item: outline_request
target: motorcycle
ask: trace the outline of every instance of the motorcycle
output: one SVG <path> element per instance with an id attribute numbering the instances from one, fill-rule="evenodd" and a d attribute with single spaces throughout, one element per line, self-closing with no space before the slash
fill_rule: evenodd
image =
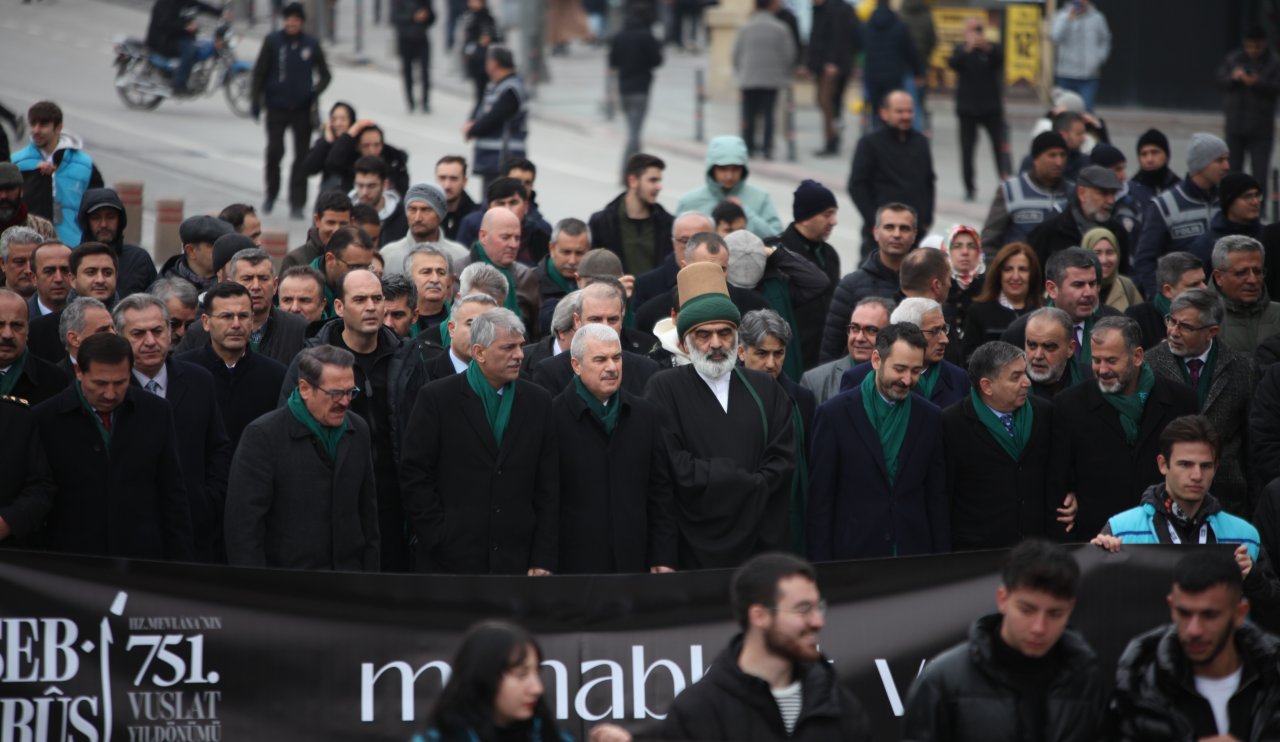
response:
<path id="1" fill-rule="evenodd" d="M 237 59 L 233 51 L 239 42 L 229 20 L 222 19 L 211 37 L 197 40 L 196 60 L 187 83 L 187 92 L 179 96 L 173 89 L 172 77 L 179 64 L 179 58 L 164 56 L 149 49 L 143 40 L 131 37 L 118 40 L 115 46 L 116 91 L 125 105 L 132 110 L 155 110 L 166 98 L 193 99 L 213 94 L 221 87 L 231 110 L 238 116 L 251 118 L 251 64 Z"/>

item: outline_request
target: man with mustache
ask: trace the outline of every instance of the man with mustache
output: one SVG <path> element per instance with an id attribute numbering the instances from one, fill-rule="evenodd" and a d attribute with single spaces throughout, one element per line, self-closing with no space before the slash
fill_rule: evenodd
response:
<path id="1" fill-rule="evenodd" d="M 447 212 L 446 198 L 442 188 L 432 183 L 419 183 L 410 188 L 404 199 L 403 213 L 407 222 L 408 232 L 404 236 L 382 246 L 380 251 L 386 261 L 386 272 L 392 274 L 408 272 L 404 261 L 417 246 L 428 244 L 448 257 L 450 261 L 464 260 L 468 253 L 467 248 L 445 236 L 441 226 Z"/>
<path id="2" fill-rule="evenodd" d="M 426 380 L 416 343 L 399 337 L 383 324 L 385 302 L 380 279 L 368 269 L 349 270 L 340 280 L 334 306 L 339 318 L 329 320 L 307 346 L 329 345 L 350 351 L 355 357 L 355 384 L 363 393 L 351 400 L 350 409 L 368 424 L 372 442 L 378 497 L 378 514 L 381 536 L 381 570 L 403 572 L 410 568 L 410 559 L 397 474 L 406 419 L 418 390 Z M 298 362 L 295 358 L 280 389 L 279 405 L 284 407 L 298 382 Z"/>
<path id="3" fill-rule="evenodd" d="M 28 312 L 27 305 L 20 295 L 9 289 L 0 288 L 0 396 L 11 397 L 30 405 L 35 405 L 61 392 L 70 382 L 68 376 L 53 364 L 32 354 L 28 349 Z"/>
<path id="4" fill-rule="evenodd" d="M 1118 310 L 1100 302 L 1101 266 L 1093 252 L 1079 247 L 1073 247 L 1054 253 L 1046 266 L 1045 290 L 1049 297 L 1049 305 L 1067 312 L 1072 325 L 1073 355 L 1082 372 L 1091 367 L 1091 350 L 1088 340 L 1095 323 L 1105 317 L 1122 315 Z M 1017 318 L 1001 335 L 1000 340 L 1020 347 L 1024 345 L 1026 327 L 1031 314 Z"/>
<path id="5" fill-rule="evenodd" d="M 1263 245 L 1255 239 L 1242 235 L 1229 235 L 1218 240 L 1213 249 L 1212 289 L 1222 297 L 1225 304 L 1226 314 L 1220 335 L 1223 345 L 1241 354 L 1253 355 L 1261 342 L 1280 331 L 1280 304 L 1271 300 L 1263 279 L 1265 274 Z"/>
<path id="6" fill-rule="evenodd" d="M 1280 660 L 1280 643 L 1248 620 L 1252 601 L 1247 599 L 1249 576 L 1242 577 L 1242 561 L 1221 550 L 1196 549 L 1181 560 L 1175 569 L 1172 589 L 1167 599 L 1173 622 L 1133 638 L 1119 660 L 1110 712 L 1115 738 L 1140 742 L 1177 739 L 1222 740 L 1270 740 L 1280 735 L 1280 720 L 1274 710 L 1280 701 L 1280 682 L 1276 668 Z"/>
<path id="7" fill-rule="evenodd" d="M 658 372 L 650 380 L 645 394 L 664 412 L 665 444 L 671 460 L 679 534 L 677 569 L 731 567 L 758 553 L 788 548 L 788 510 L 794 467 L 794 440 L 791 403 L 784 390 L 767 374 L 735 367 L 740 313 L 729 296 L 724 271 L 718 264 L 701 262 L 684 267 L 677 276 L 680 309 L 675 322 L 680 350 L 690 356 L 690 364 Z"/>
<path id="8" fill-rule="evenodd" d="M 85 243 L 70 253 L 69 266 L 72 275 L 71 286 L 73 293 L 68 293 L 68 300 L 79 298 L 92 298 L 100 302 L 110 311 L 118 297 L 116 289 L 117 269 L 116 255 L 110 247 L 101 243 Z M 30 326 L 30 345 L 32 352 L 51 362 L 56 362 L 64 357 L 63 334 L 59 328 L 62 310 L 34 319 Z M 43 267 L 43 250 L 36 252 L 42 256 Z"/>
<path id="9" fill-rule="evenodd" d="M 128 221 L 124 206 L 115 190 L 107 188 L 94 188 L 85 192 L 80 208 L 79 219 L 84 241 L 94 241 L 106 244 L 115 251 L 119 267 L 117 287 L 121 296 L 145 291 L 156 279 L 157 273 L 152 256 L 139 246 L 124 243 L 124 234 Z"/>
<path id="10" fill-rule="evenodd" d="M 574 329 L 590 324 L 603 324 L 611 328 L 619 335 L 621 343 L 627 344 L 629 334 L 623 324 L 626 308 L 625 290 L 619 282 L 613 279 L 605 278 L 592 283 L 580 291 L 578 311 L 572 316 Z M 556 396 L 572 383 L 574 375 L 569 354 L 562 352 L 544 359 L 533 368 L 531 378 Z M 660 369 L 657 362 L 645 356 L 623 349 L 622 362 L 626 372 L 622 385 L 630 392 L 638 396 L 643 395 L 648 379 Z"/>
<path id="11" fill-rule="evenodd" d="M 1160 476 L 1155 467 L 1160 432 L 1176 417 L 1195 414 L 1200 407 L 1196 392 L 1184 384 L 1176 384 L 1156 375 L 1145 362 L 1138 324 L 1127 317 L 1107 317 L 1098 322 L 1090 337 L 1094 383 L 1080 383 L 1054 397 L 1054 453 L 1048 482 L 1058 490 L 1052 496 L 1061 501 L 1069 491 L 1077 495 L 1079 507 L 1074 531 L 1087 534 L 1100 532 L 1106 517 L 1136 505 L 1145 488 Z"/>
<path id="12" fill-rule="evenodd" d="M 0 165 L 0 232 L 16 226 L 32 229 L 49 239 L 55 239 L 57 234 L 53 224 L 47 219 L 30 213 L 23 199 L 23 176 L 16 165 L 4 160 Z"/>
<path id="13" fill-rule="evenodd" d="M 1035 396 L 1050 400 L 1060 392 L 1070 387 L 1087 375 L 1074 360 L 1075 345 L 1072 339 L 1072 324 L 1070 316 L 1064 311 L 1055 307 L 1043 307 L 1031 313 L 1025 328 L 1024 345 L 1027 361 L 1026 373 L 1031 382 L 1031 391 Z"/>
<path id="14" fill-rule="evenodd" d="M 891 324 L 879 332 L 871 362 L 873 368 L 852 391 L 840 394 L 819 407 L 815 418 L 811 453 L 808 546 L 810 556 L 816 561 L 901 556 L 947 552 L 951 547 L 949 507 L 946 497 L 941 412 L 938 407 L 912 392 L 925 368 L 928 343 L 923 332 L 913 323 Z"/>
<path id="15" fill-rule="evenodd" d="M 0 278 L 0 284 L 20 294 L 25 299 L 34 299 L 36 288 L 32 260 L 34 250 L 45 240 L 37 231 L 24 226 L 12 226 L 0 232 L 0 268 L 3 274 Z"/>
<path id="16" fill-rule="evenodd" d="M 652 402 L 623 389 L 623 350 L 615 328 L 592 322 L 576 329 L 570 349 L 574 381 L 553 400 L 554 425 L 559 448 L 560 493 L 559 526 L 559 572 L 566 574 L 602 574 L 671 571 L 676 561 L 676 534 L 667 454 L 662 445 L 661 414 Z"/>
<path id="17" fill-rule="evenodd" d="M 417 537 L 416 572 L 443 574 L 513 574 L 546 575 L 558 570 L 558 522 L 559 510 L 558 444 L 554 434 L 551 397 L 543 388 L 519 378 L 525 328 L 516 313 L 501 307 L 487 310 L 474 319 L 470 329 L 471 359 L 464 372 L 431 382 L 417 396 L 404 439 L 400 474 L 405 512 Z"/>
<path id="18" fill-rule="evenodd" d="M 417 291 L 414 324 L 411 333 L 415 337 L 435 328 L 447 321 L 449 312 L 448 300 L 452 295 L 453 278 L 452 261 L 447 254 L 435 246 L 423 245 L 414 248 L 404 260 L 405 272 Z"/>
<path id="19" fill-rule="evenodd" d="M 790 554 L 772 553 L 751 558 L 734 573 L 730 586 L 731 609 L 741 631 L 715 659 L 704 678 L 678 695 L 659 731 L 659 738 L 673 740 L 743 740 L 748 739 L 841 740 L 845 742 L 869 742 L 872 738 L 869 719 L 861 703 L 839 682 L 833 663 L 819 651 L 819 634 L 824 627 L 827 608 L 816 582 L 813 566 Z"/>
<path id="20" fill-rule="evenodd" d="M 1081 170 L 1071 197 L 1063 211 L 1047 219 L 1030 234 L 1028 241 L 1035 250 L 1041 265 L 1045 265 L 1053 254 L 1069 247 L 1081 245 L 1083 234 L 1094 227 L 1105 227 L 1116 237 L 1122 271 L 1127 273 L 1130 250 L 1129 233 L 1115 216 L 1116 195 L 1124 186 L 1112 171 L 1099 165 L 1090 165 Z"/>

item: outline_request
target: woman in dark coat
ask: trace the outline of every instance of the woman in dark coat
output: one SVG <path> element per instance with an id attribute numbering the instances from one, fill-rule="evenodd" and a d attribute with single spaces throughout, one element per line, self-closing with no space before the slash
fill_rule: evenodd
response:
<path id="1" fill-rule="evenodd" d="M 1027 243 L 1010 243 L 998 252 L 987 271 L 982 291 L 969 307 L 966 317 L 963 336 L 964 354 L 966 360 L 976 348 L 988 341 L 1000 338 L 1001 333 L 1017 319 L 1041 306 L 1044 287 L 1042 270 L 1034 250 Z"/>
<path id="2" fill-rule="evenodd" d="M 349 104 L 338 100 L 331 108 L 328 120 L 322 130 L 322 135 L 313 144 L 304 161 L 304 166 L 307 176 L 322 175 L 318 192 L 340 188 L 343 180 L 342 173 L 326 168 L 326 162 L 334 141 L 345 133 L 357 119 L 355 109 Z"/>

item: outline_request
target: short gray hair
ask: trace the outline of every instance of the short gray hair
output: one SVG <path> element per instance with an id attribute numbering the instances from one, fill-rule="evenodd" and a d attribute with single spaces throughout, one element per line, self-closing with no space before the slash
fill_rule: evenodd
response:
<path id="1" fill-rule="evenodd" d="M 273 278 L 276 274 L 275 269 L 271 262 L 271 255 L 261 248 L 254 247 L 240 250 L 234 253 L 226 265 L 225 274 L 228 280 L 234 280 L 237 272 L 236 266 L 238 262 L 245 262 L 251 265 L 258 265 L 265 262 L 271 266 Z"/>
<path id="2" fill-rule="evenodd" d="M 1193 308 L 1197 311 L 1199 323 L 1203 326 L 1218 326 L 1222 324 L 1225 318 L 1225 304 L 1221 297 L 1214 291 L 1204 288 L 1190 289 L 1180 294 L 1170 302 L 1169 314 L 1188 308 Z"/>
<path id="3" fill-rule="evenodd" d="M 1228 267 L 1230 254 L 1238 252 L 1254 252 L 1263 253 L 1264 249 L 1260 241 L 1245 235 L 1227 235 L 1217 240 L 1214 244 L 1212 254 L 1212 265 L 1215 271 L 1226 271 Z"/>
<path id="4" fill-rule="evenodd" d="M 621 348 L 621 342 L 618 334 L 609 326 L 598 323 L 585 324 L 575 332 L 570 348 L 571 356 L 581 362 L 586 355 L 588 342 L 593 340 L 618 344 Z"/>
<path id="5" fill-rule="evenodd" d="M 980 390 L 980 379 L 995 379 L 1002 369 L 1010 363 L 1018 359 L 1026 359 L 1025 351 L 1007 342 L 997 340 L 985 343 L 975 349 L 968 362 L 968 375 L 971 386 L 975 390 Z"/>
<path id="6" fill-rule="evenodd" d="M 126 311 L 142 311 L 152 307 L 160 308 L 166 326 L 171 318 L 166 303 L 151 294 L 143 293 L 134 293 L 120 300 L 111 311 L 112 319 L 117 332 L 123 334 L 124 328 Z"/>
<path id="7" fill-rule="evenodd" d="M 437 247 L 432 243 L 417 243 L 405 257 L 403 261 L 402 268 L 403 273 L 410 274 L 412 269 L 413 258 L 418 255 L 424 255 L 440 257 L 444 260 L 447 272 L 450 276 L 454 275 L 454 269 L 453 262 L 449 255 Z"/>
<path id="8" fill-rule="evenodd" d="M 1068 343 L 1074 340 L 1074 324 L 1070 316 L 1066 311 L 1056 307 L 1043 307 L 1032 311 L 1028 316 L 1028 324 L 1032 321 L 1039 319 L 1046 319 L 1059 325 L 1063 332 Z"/>
<path id="9" fill-rule="evenodd" d="M 784 347 L 789 344 L 792 334 L 790 325 L 775 311 L 767 309 L 749 311 L 741 317 L 738 330 L 739 347 L 760 347 L 767 337 L 773 337 L 779 340 Z"/>
<path id="10" fill-rule="evenodd" d="M 497 341 L 500 330 L 523 336 L 525 330 L 524 325 L 520 317 L 510 310 L 502 307 L 498 307 L 486 311 L 474 319 L 471 328 L 471 344 L 473 348 L 478 345 L 487 348 Z"/>
<path id="11" fill-rule="evenodd" d="M 936 300 L 920 297 L 909 297 L 899 303 L 890 316 L 890 324 L 896 324 L 905 322 L 921 328 L 923 323 L 923 317 L 930 312 L 943 311 L 941 306 Z"/>
<path id="12" fill-rule="evenodd" d="M 467 304 L 481 304 L 492 307 L 497 307 L 498 303 L 488 294 L 478 292 L 465 295 L 455 301 L 450 310 L 449 320 L 452 321 L 461 307 Z"/>
<path id="13" fill-rule="evenodd" d="M 558 334 L 574 329 L 574 315 L 580 314 L 582 305 L 582 290 L 577 290 L 566 294 L 556 305 L 551 319 L 550 328 L 553 333 Z"/>
<path id="14" fill-rule="evenodd" d="M 588 243 L 590 246 L 591 237 L 590 230 L 587 224 L 579 219 L 570 217 L 561 220 L 557 222 L 554 228 L 550 239 L 552 243 L 557 242 L 562 234 L 573 237 L 577 237 L 585 234 L 588 239 Z"/>
<path id="15" fill-rule="evenodd" d="M 487 294 L 494 298 L 497 303 L 504 304 L 509 288 L 506 278 L 495 266 L 484 263 L 472 263 L 464 268 L 459 278 L 459 294 L 464 295 L 480 292 Z"/>
<path id="16" fill-rule="evenodd" d="M 855 309 L 870 305 L 877 305 L 883 308 L 887 316 L 891 316 L 897 307 L 897 302 L 890 298 L 876 296 L 872 296 L 861 299 L 855 306 Z"/>
<path id="17" fill-rule="evenodd" d="M 147 293 L 166 303 L 172 298 L 178 300 L 181 305 L 189 309 L 196 309 L 199 297 L 196 289 L 191 283 L 183 279 L 166 277 L 157 280 L 147 289 Z"/>
<path id="18" fill-rule="evenodd" d="M 298 364 L 298 380 L 304 381 L 313 386 L 318 386 L 325 366 L 333 366 L 345 369 L 355 367 L 355 356 L 349 350 L 328 345 L 317 345 L 301 350 L 297 356 Z"/>
<path id="19" fill-rule="evenodd" d="M 1142 345 L 1143 338 L 1141 328 L 1135 320 L 1126 316 L 1109 316 L 1101 319 L 1095 324 L 1090 335 L 1090 341 L 1098 338 L 1100 332 L 1111 331 L 1116 331 L 1120 332 L 1125 344 L 1126 352 L 1131 354 Z"/>
<path id="20" fill-rule="evenodd" d="M 407 298 L 407 305 L 410 310 L 415 310 L 417 306 L 418 294 L 415 286 L 408 276 L 403 274 L 387 273 L 381 279 L 381 286 L 384 298 L 387 303 Z"/>
<path id="21" fill-rule="evenodd" d="M 18 225 L 7 228 L 0 235 L 0 259 L 8 261 L 11 244 L 33 244 L 38 245 L 45 241 L 43 236 L 38 232 L 25 226 Z"/>
<path id="22" fill-rule="evenodd" d="M 96 308 L 108 311 L 104 303 L 91 297 L 78 297 L 69 303 L 59 315 L 58 328 L 59 336 L 65 350 L 70 351 L 66 338 L 69 331 L 78 334 L 82 334 L 85 328 L 85 315 L 89 309 Z"/>
<path id="23" fill-rule="evenodd" d="M 1097 281 L 1101 281 L 1101 266 L 1099 260 L 1093 251 L 1078 247 L 1070 247 L 1054 253 L 1047 261 L 1045 271 L 1046 280 L 1060 286 L 1064 280 L 1068 269 L 1094 269 Z"/>
<path id="24" fill-rule="evenodd" d="M 1183 251 L 1175 251 L 1162 256 L 1157 260 L 1156 277 L 1156 291 L 1161 290 L 1164 285 L 1176 286 L 1184 274 L 1193 270 L 1199 269 L 1203 277 L 1204 269 L 1203 260 L 1191 253 Z"/>

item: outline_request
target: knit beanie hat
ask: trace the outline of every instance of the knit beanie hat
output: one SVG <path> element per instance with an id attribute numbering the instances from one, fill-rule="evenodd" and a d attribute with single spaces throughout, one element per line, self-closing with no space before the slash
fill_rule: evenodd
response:
<path id="1" fill-rule="evenodd" d="M 767 257 L 764 243 L 759 237 L 747 230 L 741 230 L 728 234 L 724 239 L 729 251 L 729 264 L 726 277 L 728 283 L 740 288 L 753 289 L 758 285 L 764 276 Z"/>
<path id="2" fill-rule="evenodd" d="M 247 249 L 253 249 L 257 247 L 253 240 L 247 236 L 237 233 L 230 233 L 218 237 L 213 243 L 213 269 L 215 273 L 223 268 L 237 252 Z"/>
<path id="3" fill-rule="evenodd" d="M 1097 165 L 1110 169 L 1121 163 L 1127 162 L 1127 159 L 1121 150 L 1114 146 L 1106 143 L 1097 143 L 1091 151 L 1089 157 L 1090 164 Z"/>
<path id="4" fill-rule="evenodd" d="M 678 338 L 682 340 L 689 331 L 700 325 L 712 322 L 727 322 L 737 326 L 741 320 L 740 312 L 730 299 L 724 272 L 718 264 L 707 262 L 689 264 L 679 272 L 677 277 L 678 295 L 680 306 L 676 321 Z"/>
<path id="5" fill-rule="evenodd" d="M 819 182 L 811 179 L 804 179 L 794 192 L 793 209 L 793 217 L 796 222 L 804 221 L 828 209 L 837 207 L 836 199 L 832 191 Z"/>
<path id="6" fill-rule="evenodd" d="M 438 185 L 431 183 L 419 183 L 411 186 L 406 193 L 404 201 L 406 207 L 413 202 L 424 202 L 433 209 L 441 220 L 445 219 L 447 212 L 447 200 L 444 192 Z"/>
<path id="7" fill-rule="evenodd" d="M 1152 145 L 1159 147 L 1165 152 L 1167 156 L 1171 154 L 1170 145 L 1167 136 L 1157 129 L 1152 128 L 1143 133 L 1137 140 L 1136 151 L 1140 153 L 1141 149 L 1145 146 Z"/>
<path id="8" fill-rule="evenodd" d="M 1206 168 L 1209 164 L 1229 151 L 1227 145 L 1223 140 L 1209 133 L 1199 132 L 1191 135 L 1187 156 L 1187 162 L 1188 172 L 1192 175 L 1198 174 Z"/>
<path id="9" fill-rule="evenodd" d="M 1249 174 L 1241 172 L 1234 172 L 1224 176 L 1218 185 L 1219 198 L 1222 212 L 1226 212 L 1234 200 L 1238 199 L 1251 189 L 1262 190 L 1258 181 Z"/>
<path id="10" fill-rule="evenodd" d="M 1060 133 L 1051 130 L 1043 132 L 1036 136 L 1032 143 L 1031 151 L 1032 159 L 1034 159 L 1049 149 L 1059 148 L 1065 151 L 1068 149 L 1067 144 L 1064 138 Z"/>

